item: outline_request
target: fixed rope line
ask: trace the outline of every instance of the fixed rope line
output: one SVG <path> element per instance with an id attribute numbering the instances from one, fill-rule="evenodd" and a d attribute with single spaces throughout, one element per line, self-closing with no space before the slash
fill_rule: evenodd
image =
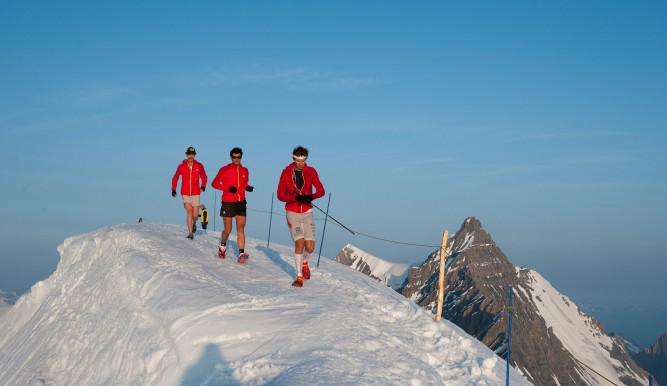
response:
<path id="1" fill-rule="evenodd" d="M 327 221 L 332 220 L 331 223 L 338 227 L 346 230 L 354 235 L 362 236 L 377 240 L 395 244 L 408 245 L 414 247 L 436 248 L 440 248 L 440 245 L 430 245 L 426 244 L 410 243 L 402 241 L 391 240 L 361 232 L 353 230 L 340 223 L 339 221 L 329 215 Z M 285 217 L 285 214 L 281 213 L 273 212 L 267 210 L 263 210 L 248 208 L 248 210 L 255 212 L 263 213 L 274 214 Z M 315 220 L 319 220 L 324 221 L 324 218 L 315 218 Z M 317 207 L 318 206 L 312 205 L 320 211 L 323 210 Z"/>
<path id="2" fill-rule="evenodd" d="M 340 228 L 344 229 L 355 235 L 363 236 L 380 241 L 403 245 L 419 247 L 436 248 L 440 248 L 440 245 L 431 245 L 405 242 L 388 239 L 375 236 L 358 231 L 352 230 L 341 223 L 329 215 L 327 221 L 332 223 Z M 247 210 L 263 213 L 280 215 L 285 217 L 285 214 L 274 212 L 262 210 L 247 208 Z M 316 206 L 311 203 L 313 206 L 324 213 L 320 208 Z M 315 220 L 325 220 L 325 218 L 315 218 Z"/>
<path id="3" fill-rule="evenodd" d="M 420 247 L 437 248 L 441 247 L 438 245 L 430 245 L 424 244 L 403 242 L 384 238 L 379 237 L 368 234 L 361 232 L 352 230 L 344 225 L 334 218 L 329 215 L 327 221 L 331 222 L 335 225 L 348 231 L 354 235 L 358 235 L 370 238 L 381 241 L 386 242 L 403 245 Z M 274 212 L 254 209 L 248 208 L 248 210 L 264 213 L 280 215 L 284 217 L 285 215 L 281 213 Z M 317 218 L 314 220 L 326 220 L 323 218 Z M 322 211 L 318 206 L 312 205 L 316 208 L 321 211 Z"/>

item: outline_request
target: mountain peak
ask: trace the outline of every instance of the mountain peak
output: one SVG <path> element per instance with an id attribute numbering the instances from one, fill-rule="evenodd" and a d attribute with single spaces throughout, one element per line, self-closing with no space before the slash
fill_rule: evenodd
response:
<path id="1" fill-rule="evenodd" d="M 454 323 L 484 343 L 502 357 L 507 355 L 507 310 L 509 306 L 509 286 L 514 287 L 515 299 L 512 309 L 518 323 L 513 326 L 512 351 L 512 365 L 524 373 L 535 384 L 599 384 L 601 378 L 585 366 L 604 369 L 606 378 L 615 379 L 627 385 L 642 385 L 646 376 L 632 361 L 627 351 L 617 339 L 609 337 L 597 321 L 581 312 L 573 302 L 553 288 L 550 283 L 534 271 L 514 267 L 475 217 L 468 217 L 448 243 L 442 317 Z M 398 291 L 434 313 L 438 290 L 437 281 L 439 276 L 440 256 L 436 250 L 419 267 L 411 270 L 405 283 Z"/>

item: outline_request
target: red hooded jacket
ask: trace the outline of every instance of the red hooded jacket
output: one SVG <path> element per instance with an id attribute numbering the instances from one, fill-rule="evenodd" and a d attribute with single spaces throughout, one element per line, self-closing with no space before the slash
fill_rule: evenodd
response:
<path id="1" fill-rule="evenodd" d="M 325 192 L 324 188 L 315 169 L 307 165 L 304 166 L 303 173 L 304 184 L 300 192 L 296 187 L 294 172 L 294 162 L 285 168 L 282 172 L 280 178 L 277 191 L 277 198 L 281 201 L 286 202 L 285 207 L 286 211 L 302 213 L 312 209 L 312 205 L 297 202 L 295 198 L 296 194 L 313 195 L 313 200 L 324 196 Z M 313 194 L 313 187 L 317 190 Z"/>
<path id="2" fill-rule="evenodd" d="M 181 195 L 200 195 L 201 191 L 200 187 L 203 186 L 205 187 L 207 182 L 207 178 L 203 164 L 202 164 L 195 160 L 193 162 L 192 168 L 191 170 L 188 164 L 188 160 L 186 158 L 178 167 L 172 179 L 172 190 L 176 190 L 179 178 L 182 174 Z"/>
<path id="3" fill-rule="evenodd" d="M 236 166 L 233 162 L 220 168 L 211 185 L 215 189 L 222 190 L 223 192 L 221 199 L 222 202 L 240 202 L 245 200 L 245 194 L 249 181 L 249 174 L 248 169 L 240 164 Z M 234 185 L 237 189 L 236 193 L 229 192 L 229 187 Z"/>

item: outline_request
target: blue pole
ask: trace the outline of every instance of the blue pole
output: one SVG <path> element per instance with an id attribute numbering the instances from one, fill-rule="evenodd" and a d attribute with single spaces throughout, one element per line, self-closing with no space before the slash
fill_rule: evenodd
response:
<path id="1" fill-rule="evenodd" d="M 325 215 L 325 220 L 323 228 L 322 236 L 319 250 L 317 264 L 316 266 L 319 267 L 320 260 L 323 243 L 326 227 L 326 226 L 328 219 L 328 214 L 331 197 L 331 193 L 329 193 L 327 208 Z"/>
<path id="2" fill-rule="evenodd" d="M 652 375 L 649 374 L 649 386 L 652 386 L 653 384 L 653 379 Z"/>
<path id="3" fill-rule="evenodd" d="M 276 193 L 272 193 L 271 207 L 270 214 L 269 228 L 268 232 L 267 243 L 267 248 L 269 248 L 270 240 L 271 229 L 272 219 L 273 210 L 274 194 Z"/>
<path id="4" fill-rule="evenodd" d="M 513 294 L 512 287 L 510 284 L 509 289 L 509 307 L 508 330 L 508 341 L 506 361 L 506 385 L 509 386 L 510 382 L 509 383 L 510 373 L 510 366 L 511 346 L 512 312 L 512 306 Z"/>

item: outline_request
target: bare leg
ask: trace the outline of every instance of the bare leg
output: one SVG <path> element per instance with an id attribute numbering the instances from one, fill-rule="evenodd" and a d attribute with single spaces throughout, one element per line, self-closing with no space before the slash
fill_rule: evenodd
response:
<path id="1" fill-rule="evenodd" d="M 192 233 L 192 215 L 193 207 L 192 205 L 188 203 L 184 203 L 184 207 L 186 211 L 186 222 L 187 228 L 189 233 Z"/>
<path id="2" fill-rule="evenodd" d="M 246 216 L 235 216 L 236 222 L 237 237 L 238 247 L 240 249 L 244 249 L 245 243 L 245 237 L 244 230 L 246 223 Z"/>
<path id="3" fill-rule="evenodd" d="M 224 228 L 221 234 L 221 240 L 224 244 L 227 241 L 232 230 L 232 217 L 223 217 L 223 220 Z"/>

